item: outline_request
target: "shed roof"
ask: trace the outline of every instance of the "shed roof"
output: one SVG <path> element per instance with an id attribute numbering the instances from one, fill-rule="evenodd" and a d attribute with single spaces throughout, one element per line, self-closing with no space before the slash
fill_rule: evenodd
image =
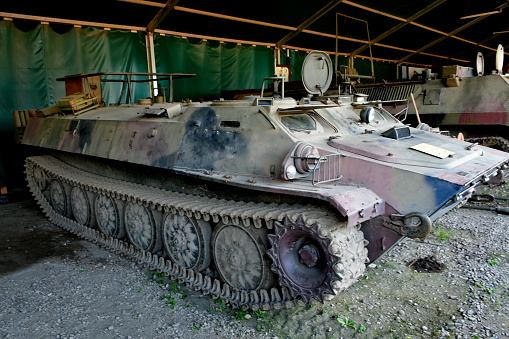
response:
<path id="1" fill-rule="evenodd" d="M 283 0 L 275 1 L 259 0 L 254 2 L 195 0 L 88 0 L 84 2 L 65 3 L 54 1 L 4 1 L 0 6 L 0 17 L 38 22 L 58 23 L 144 31 L 194 38 L 304 50 L 322 50 L 332 54 L 336 52 L 343 56 L 366 57 L 403 64 L 428 66 L 453 65 L 475 66 L 477 52 L 482 52 L 486 63 L 485 70 L 494 69 L 496 52 L 499 44 L 507 49 L 509 45 L 509 0 L 383 0 Z"/>

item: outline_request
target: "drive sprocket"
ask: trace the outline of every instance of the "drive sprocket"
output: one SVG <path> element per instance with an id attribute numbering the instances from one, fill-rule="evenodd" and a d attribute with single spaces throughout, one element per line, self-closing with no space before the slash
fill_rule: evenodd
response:
<path id="1" fill-rule="evenodd" d="M 336 227 L 326 228 L 317 224 L 306 225 L 302 216 L 293 223 L 288 217 L 281 223 L 275 222 L 275 233 L 269 236 L 269 240 L 272 246 L 268 253 L 273 262 L 271 268 L 279 277 L 279 284 L 288 288 L 293 297 L 301 297 L 307 304 L 313 299 L 323 302 L 349 286 L 361 276 L 364 271 L 367 258 L 366 242 L 361 231 L 356 227 Z"/>

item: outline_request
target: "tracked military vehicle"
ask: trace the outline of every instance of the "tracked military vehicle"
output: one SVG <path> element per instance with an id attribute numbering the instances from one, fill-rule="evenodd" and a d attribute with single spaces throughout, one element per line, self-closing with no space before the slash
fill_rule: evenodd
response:
<path id="1" fill-rule="evenodd" d="M 417 126 L 419 122 L 446 131 L 455 136 L 461 134 L 469 141 L 503 150 L 509 152 L 509 74 L 503 72 L 504 48 L 499 44 L 497 51 L 495 69 L 485 72 L 483 55 L 479 51 L 475 68 L 458 66 L 444 66 L 439 79 L 427 79 L 424 75 L 421 81 L 382 84 L 365 86 L 364 88 L 358 88 L 358 92 L 368 95 L 368 101 L 377 101 L 393 115 L 408 109 L 408 118 L 405 122 Z"/>
<path id="2" fill-rule="evenodd" d="M 142 103 L 103 107 L 30 118 L 22 143 L 48 150 L 48 154 L 26 159 L 26 177 L 33 195 L 52 222 L 113 251 L 130 257 L 187 285 L 235 306 L 254 310 L 287 307 L 330 299 L 356 281 L 365 272 L 365 265 L 387 251 L 403 237 L 425 238 L 431 230 L 433 221 L 468 198 L 477 185 L 487 181 L 509 165 L 509 154 L 404 125 L 384 110 L 357 102 L 352 98 L 321 98 L 332 80 L 332 62 L 326 53 L 312 52 L 303 64 L 303 82 L 310 95 L 298 101 L 285 97 L 283 77 L 271 77 L 266 80 L 276 83 L 271 96 L 254 96 L 235 101 Z M 83 79 L 87 75 L 78 75 L 65 80 Z"/>

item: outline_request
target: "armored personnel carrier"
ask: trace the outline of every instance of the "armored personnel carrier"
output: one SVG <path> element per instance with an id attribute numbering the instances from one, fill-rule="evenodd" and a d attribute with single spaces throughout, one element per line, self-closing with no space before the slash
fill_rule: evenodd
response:
<path id="1" fill-rule="evenodd" d="M 365 272 L 365 265 L 387 251 L 403 237 L 425 238 L 431 230 L 433 221 L 468 198 L 477 185 L 487 181 L 509 165 L 509 154 L 404 125 L 384 110 L 357 102 L 352 97 L 334 101 L 323 97 L 313 100 L 312 95 L 321 96 L 332 80 L 332 62 L 325 52 L 312 52 L 303 64 L 304 84 L 310 95 L 297 101 L 284 96 L 284 77 L 270 77 L 275 89 L 270 97 L 262 95 L 235 101 L 141 103 L 102 107 L 30 118 L 21 143 L 46 149 L 48 154 L 26 159 L 26 177 L 33 195 L 52 222 L 113 251 L 130 257 L 189 286 L 235 306 L 254 310 L 287 307 L 330 299 L 356 281 Z M 78 75 L 66 80 L 84 79 L 88 75 Z"/>
<path id="2" fill-rule="evenodd" d="M 372 85 L 358 88 L 358 92 L 366 94 L 369 101 L 379 101 L 389 112 L 396 114 L 406 109 L 408 104 L 408 118 L 405 122 L 416 126 L 421 123 L 447 131 L 452 135 L 462 134 L 468 141 L 500 149 L 509 152 L 509 74 L 503 71 L 504 59 L 504 48 L 499 44 L 497 51 L 495 69 L 485 73 L 483 55 L 479 51 L 475 68 L 458 66 L 444 66 L 439 79 L 427 79 L 424 75 L 421 81 L 394 83 L 388 83 L 381 85 Z"/>

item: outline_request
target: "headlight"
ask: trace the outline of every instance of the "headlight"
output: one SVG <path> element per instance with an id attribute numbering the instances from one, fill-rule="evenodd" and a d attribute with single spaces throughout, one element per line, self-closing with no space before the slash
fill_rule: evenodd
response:
<path id="1" fill-rule="evenodd" d="M 317 148 L 309 144 L 301 143 L 296 149 L 294 155 L 295 161 L 295 165 L 297 172 L 301 174 L 305 174 L 313 170 L 316 166 L 320 157 L 319 153 Z"/>
<path id="2" fill-rule="evenodd" d="M 285 172 L 286 178 L 288 178 L 290 180 L 294 179 L 297 173 L 295 166 L 291 165 L 290 165 L 286 167 Z"/>
<path id="3" fill-rule="evenodd" d="M 373 121 L 374 121 L 375 115 L 375 109 L 372 107 L 363 107 L 360 113 L 360 117 L 363 122 L 370 123 Z"/>
<path id="4" fill-rule="evenodd" d="M 312 171 L 314 171 L 319 164 L 320 158 L 319 152 L 317 148 L 305 142 L 300 141 L 295 143 L 293 148 L 288 153 L 282 165 L 281 177 L 286 180 L 290 180 L 307 177 Z"/>

